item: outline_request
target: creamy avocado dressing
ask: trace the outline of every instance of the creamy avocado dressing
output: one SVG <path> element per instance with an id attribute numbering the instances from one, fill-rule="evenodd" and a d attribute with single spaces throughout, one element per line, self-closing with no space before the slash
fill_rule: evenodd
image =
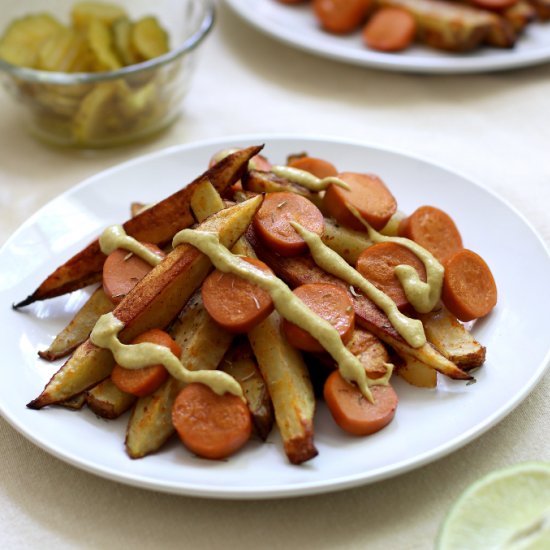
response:
<path id="1" fill-rule="evenodd" d="M 440 300 L 444 273 L 444 268 L 429 251 L 407 238 L 383 235 L 375 230 L 363 219 L 355 208 L 348 203 L 347 207 L 352 213 L 366 228 L 370 239 L 375 243 L 390 242 L 402 245 L 411 251 L 421 260 L 426 268 L 427 282 L 421 280 L 416 269 L 408 265 L 399 265 L 395 267 L 395 273 L 403 288 L 408 300 L 418 313 L 429 313 Z"/>
<path id="2" fill-rule="evenodd" d="M 191 371 L 185 368 L 177 357 L 166 347 L 147 342 L 130 345 L 122 344 L 118 338 L 119 332 L 124 328 L 124 324 L 111 312 L 101 316 L 92 331 L 90 338 L 93 344 L 99 347 L 110 349 L 117 363 L 125 368 L 132 369 L 137 369 L 156 364 L 162 364 L 173 377 L 185 383 L 197 382 L 209 386 L 216 394 L 221 395 L 228 392 L 244 399 L 241 387 L 234 378 L 222 371 L 210 370 Z"/>
<path id="3" fill-rule="evenodd" d="M 312 191 L 316 192 L 325 190 L 329 185 L 333 184 L 348 190 L 350 189 L 348 184 L 341 179 L 333 176 L 323 178 L 319 178 L 307 171 L 287 166 L 282 166 L 276 165 L 271 167 L 271 172 L 277 176 L 285 178 L 292 182 L 300 185 Z"/>
<path id="4" fill-rule="evenodd" d="M 316 264 L 328 273 L 332 274 L 360 290 L 372 300 L 387 316 L 392 325 L 408 344 L 415 348 L 420 347 L 426 343 L 426 338 L 421 321 L 407 317 L 400 312 L 393 300 L 367 280 L 336 253 L 324 244 L 318 235 L 306 229 L 297 222 L 289 222 L 306 242 Z"/>
<path id="5" fill-rule="evenodd" d="M 324 348 L 338 364 L 340 372 L 345 379 L 356 383 L 362 394 L 372 403 L 373 398 L 368 385 L 387 384 L 392 372 L 390 367 L 384 377 L 372 380 L 367 377 L 366 372 L 357 357 L 350 352 L 342 343 L 339 333 L 331 324 L 314 313 L 297 297 L 293 293 L 287 285 L 274 275 L 263 271 L 233 254 L 219 242 L 218 234 L 188 229 L 185 229 L 176 234 L 173 240 L 173 247 L 183 243 L 188 243 L 194 246 L 209 257 L 215 267 L 221 271 L 233 273 L 248 280 L 271 294 L 275 307 L 282 317 L 304 329 L 320 342 Z"/>
<path id="6" fill-rule="evenodd" d="M 162 261 L 162 257 L 153 252 L 133 237 L 127 235 L 122 225 L 112 225 L 105 229 L 99 238 L 99 243 L 101 251 L 107 256 L 116 249 L 123 249 L 133 253 L 154 267 Z"/>

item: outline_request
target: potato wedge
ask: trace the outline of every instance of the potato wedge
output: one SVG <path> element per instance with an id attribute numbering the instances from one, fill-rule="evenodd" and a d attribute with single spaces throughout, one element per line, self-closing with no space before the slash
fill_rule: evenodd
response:
<path id="1" fill-rule="evenodd" d="M 371 332 L 381 340 L 395 348 L 396 350 L 408 353 L 433 368 L 452 378 L 468 380 L 472 377 L 438 352 L 428 343 L 418 348 L 412 348 L 399 334 L 393 327 L 384 313 L 367 297 L 355 292 L 351 293 L 356 315 L 356 322 L 361 326 Z M 250 227 L 245 235 L 256 252 L 259 258 L 267 263 L 279 277 L 292 287 L 307 283 L 322 282 L 333 283 L 348 289 L 347 283 L 325 272 L 317 266 L 310 255 L 287 258 L 273 253 L 261 245 L 252 227 Z"/>
<path id="2" fill-rule="evenodd" d="M 434 48 L 457 52 L 465 52 L 474 49 L 482 44 L 487 38 L 492 29 L 499 26 L 499 17 L 494 14 L 469 6 L 458 3 L 448 2 L 437 0 L 378 0 L 378 5 L 402 8 L 413 14 L 417 23 L 417 39 L 421 42 L 425 43 Z"/>
<path id="3" fill-rule="evenodd" d="M 252 418 L 255 433 L 262 440 L 266 440 L 273 426 L 274 414 L 272 402 L 265 382 L 259 370 L 252 350 L 248 341 L 240 340 L 230 349 L 222 361 L 219 368 L 235 378 L 242 387 Z"/>
<path id="4" fill-rule="evenodd" d="M 200 290 L 197 290 L 187 303 L 175 324 L 170 331 L 172 336 L 182 349 L 181 360 L 187 370 L 216 369 L 232 343 L 233 336 L 215 323 L 207 313 L 203 306 Z M 174 379 L 170 379 L 164 385 L 151 395 L 138 399 L 129 421 L 126 436 L 126 451 L 131 458 L 140 458 L 158 450 L 163 443 L 168 440 L 175 431 L 171 419 L 171 412 L 174 401 L 184 384 Z"/>
<path id="5" fill-rule="evenodd" d="M 86 402 L 86 397 L 85 392 L 78 394 L 73 397 L 66 400 L 60 403 L 59 405 L 72 410 L 79 410 L 83 407 Z"/>
<path id="6" fill-rule="evenodd" d="M 83 342 L 87 339 L 93 327 L 101 315 L 114 309 L 114 304 L 110 301 L 101 286 L 94 291 L 90 297 L 64 329 L 59 333 L 51 344 L 46 350 L 38 352 L 39 356 L 47 360 L 52 361 L 67 356 Z"/>
<path id="7" fill-rule="evenodd" d="M 190 200 L 197 186 L 204 180 L 209 180 L 218 191 L 223 190 L 239 179 L 247 168 L 248 160 L 262 149 L 262 146 L 254 146 L 239 150 L 235 153 L 226 157 L 187 186 L 128 220 L 123 225 L 128 234 L 140 240 L 162 245 L 170 241 L 176 232 L 195 223 L 190 209 Z M 99 243 L 97 239 L 58 268 L 29 296 L 13 306 L 16 308 L 28 305 L 36 301 L 55 297 L 78 289 L 100 280 L 102 267 L 105 259 L 99 248 Z"/>
<path id="8" fill-rule="evenodd" d="M 139 334 L 151 328 L 162 328 L 167 326 L 178 314 L 192 294 L 200 285 L 212 267 L 210 260 L 195 248 L 184 244 L 176 248 L 126 295 L 114 310 L 114 314 L 125 326 L 118 336 L 125 344 Z M 88 389 L 110 375 L 114 362 L 111 352 L 94 345 L 87 339 L 52 378 L 40 396 L 29 403 L 27 407 L 36 409 L 65 400 L 80 392 Z M 207 231 L 216 231 L 225 246 L 232 246 L 246 229 L 263 199 L 259 196 L 222 211 L 206 220 L 200 227 Z"/>
<path id="9" fill-rule="evenodd" d="M 351 339 L 346 346 L 359 360 L 365 369 L 369 378 L 378 378 L 384 376 L 387 371 L 387 366 L 390 361 L 388 353 L 382 342 L 378 338 L 368 331 L 358 326 L 354 331 Z"/>
<path id="10" fill-rule="evenodd" d="M 323 242 L 329 247 L 336 252 L 350 264 L 355 265 L 358 257 L 364 250 L 372 244 L 366 232 L 361 232 L 346 228 L 340 225 L 333 220 L 325 218 L 325 229 L 322 238 Z"/>
<path id="11" fill-rule="evenodd" d="M 197 221 L 201 222 L 214 213 L 224 209 L 224 204 L 223 200 L 218 192 L 214 187 L 209 180 L 205 180 L 200 182 L 191 198 L 191 209 Z"/>
<path id="12" fill-rule="evenodd" d="M 437 371 L 410 355 L 402 352 L 399 355 L 400 362 L 397 363 L 397 374 L 413 386 L 424 388 L 435 388 L 437 384 Z"/>
<path id="13" fill-rule="evenodd" d="M 97 415 L 106 419 L 115 419 L 131 408 L 137 398 L 130 394 L 121 391 L 112 381 L 110 377 L 104 380 L 85 393 L 87 406 Z"/>
<path id="14" fill-rule="evenodd" d="M 486 348 L 479 343 L 473 336 L 445 307 L 441 307 L 427 314 L 419 316 L 423 323 L 428 341 L 444 356 L 464 370 L 479 367 L 484 363 L 486 354 Z"/>
<path id="15" fill-rule="evenodd" d="M 315 408 L 315 398 L 307 368 L 299 352 L 288 343 L 281 330 L 280 316 L 275 310 L 270 316 L 249 332 L 248 336 L 263 378 L 267 385 L 273 404 L 276 422 L 281 434 L 286 455 L 292 464 L 300 464 L 318 455 L 313 439 L 313 419 Z"/>

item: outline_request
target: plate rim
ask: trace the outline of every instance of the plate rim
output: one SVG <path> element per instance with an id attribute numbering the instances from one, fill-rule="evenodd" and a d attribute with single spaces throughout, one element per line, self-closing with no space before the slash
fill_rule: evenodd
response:
<path id="1" fill-rule="evenodd" d="M 362 67 L 403 73 L 454 75 L 510 71 L 534 66 L 550 62 L 550 45 L 541 51 L 528 52 L 518 56 L 513 48 L 506 50 L 511 55 L 467 57 L 458 53 L 451 57 L 426 57 L 425 61 L 421 61 L 411 56 L 400 56 L 396 54 L 373 52 L 370 57 L 366 49 L 367 56 L 355 54 L 355 50 L 346 51 L 339 48 L 335 51 L 328 46 L 317 47 L 299 36 L 295 37 L 283 28 L 264 25 L 253 15 L 253 10 L 248 11 L 244 9 L 244 4 L 248 0 L 224 0 L 236 14 L 258 31 L 293 48 L 301 50 L 317 56 Z M 445 52 L 435 52 L 444 55 L 452 55 Z M 541 22 L 546 24 L 550 27 L 550 22 Z M 259 0 L 265 2 L 274 0 Z M 540 25 L 541 21 L 533 23 Z M 287 8 L 294 7 L 290 4 Z"/>
<path id="2" fill-rule="evenodd" d="M 111 468 L 95 465 L 89 460 L 66 452 L 30 433 L 19 418 L 13 418 L 0 400 L 0 414 L 12 427 L 27 439 L 53 456 L 80 469 L 110 480 L 141 488 L 173 494 L 221 499 L 258 500 L 304 496 L 332 492 L 365 485 L 403 474 L 445 457 L 479 437 L 506 417 L 534 390 L 550 366 L 550 347 L 541 362 L 533 372 L 529 383 L 507 403 L 466 431 L 428 451 L 397 463 L 391 469 L 383 468 L 372 469 L 367 480 L 360 473 L 341 477 L 331 481 L 310 481 L 300 485 L 295 483 L 273 486 L 233 486 L 227 490 L 219 487 L 212 488 L 201 485 L 176 485 L 160 480 L 153 481 L 141 476 L 127 473 L 123 474 Z M 86 178 L 47 202 L 16 229 L 0 249 L 0 259 L 8 247 L 27 226 L 32 225 L 53 202 L 93 185 L 95 180 L 139 164 L 174 154 L 210 147 L 245 142 L 268 143 L 272 141 L 302 140 L 327 144 L 335 143 L 374 150 L 380 152 L 397 155 L 420 162 L 462 178 L 490 195 L 509 209 L 527 228 L 545 253 L 545 260 L 550 262 L 550 249 L 539 233 L 526 217 L 504 198 L 467 175 L 444 164 L 432 161 L 422 156 L 405 152 L 397 148 L 381 147 L 370 142 L 331 135 L 282 133 L 262 134 L 253 133 L 232 135 L 175 145 L 145 154 L 110 167 Z"/>

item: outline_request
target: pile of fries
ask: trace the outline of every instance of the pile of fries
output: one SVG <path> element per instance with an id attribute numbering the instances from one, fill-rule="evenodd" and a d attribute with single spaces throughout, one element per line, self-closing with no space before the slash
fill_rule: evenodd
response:
<path id="1" fill-rule="evenodd" d="M 234 377 L 241 385 L 251 416 L 256 437 L 265 440 L 275 424 L 279 430 L 288 460 L 294 464 L 303 463 L 318 454 L 314 442 L 315 386 L 335 366 L 329 356 L 304 354 L 290 345 L 281 331 L 281 316 L 276 310 L 245 335 L 235 336 L 214 322 L 202 305 L 201 284 L 214 267 L 208 257 L 188 244 L 170 247 L 173 236 L 183 228 L 194 227 L 218 234 L 221 243 L 236 254 L 261 258 L 291 288 L 307 282 L 339 281 L 315 265 L 309 253 L 291 257 L 282 257 L 268 250 L 255 240 L 250 230 L 251 222 L 266 193 L 285 191 L 302 194 L 319 206 L 321 192 L 314 192 L 267 171 L 254 170 L 254 159 L 263 146 L 253 146 L 230 153 L 187 186 L 152 206 L 132 205 L 132 217 L 122 225 L 129 236 L 166 248 L 167 256 L 115 306 L 99 286 L 69 324 L 39 356 L 49 361 L 70 356 L 40 394 L 27 405 L 34 410 L 53 405 L 78 409 L 86 405 L 96 414 L 107 419 L 116 419 L 130 409 L 125 445 L 129 457 L 139 458 L 158 451 L 175 432 L 171 417 L 172 405 L 184 384 L 171 376 L 157 391 L 142 398 L 122 392 L 109 378 L 115 362 L 111 351 L 95 346 L 88 337 L 99 317 L 111 311 L 124 326 L 118 337 L 124 344 L 153 327 L 167 330 L 182 349 L 180 360 L 187 370 L 220 369 Z M 481 366 L 485 359 L 485 349 L 456 318 L 441 305 L 420 316 L 428 342 L 420 347 L 411 347 L 392 326 L 385 314 L 364 295 L 351 292 L 357 324 L 348 348 L 359 360 L 371 377 L 384 375 L 389 362 L 395 364 L 397 373 L 414 386 L 433 388 L 437 386 L 437 372 L 455 379 L 470 380 L 469 370 Z M 101 282 L 104 257 L 97 240 L 59 267 L 29 296 L 14 306 L 20 308 L 37 301 L 59 296 Z M 371 244 L 366 233 L 345 228 L 327 217 L 322 240 L 349 263 L 354 264 L 359 254 Z"/>

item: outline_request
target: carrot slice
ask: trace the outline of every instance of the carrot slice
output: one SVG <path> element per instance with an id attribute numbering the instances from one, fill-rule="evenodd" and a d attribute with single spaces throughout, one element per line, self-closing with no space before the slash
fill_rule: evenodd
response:
<path id="1" fill-rule="evenodd" d="M 352 337 L 355 324 L 355 315 L 352 300 L 347 291 L 342 287 L 326 283 L 312 283 L 302 285 L 294 289 L 293 293 L 298 297 L 316 314 L 327 321 L 338 331 L 345 345 Z M 289 321 L 283 320 L 282 327 L 290 344 L 301 350 L 311 352 L 325 352 L 323 346 L 312 336 L 306 331 Z"/>
<path id="2" fill-rule="evenodd" d="M 349 185 L 350 191 L 335 185 L 330 185 L 326 191 L 323 200 L 323 207 L 328 215 L 346 227 L 358 230 L 365 230 L 364 226 L 354 217 L 347 207 L 348 202 L 357 209 L 362 217 L 375 229 L 380 229 L 385 226 L 397 208 L 396 200 L 381 179 L 375 175 L 345 172 L 337 176 Z"/>
<path id="3" fill-rule="evenodd" d="M 399 265 L 409 265 L 415 268 L 421 280 L 425 282 L 427 278 L 424 264 L 415 253 L 404 246 L 391 242 L 381 242 L 373 245 L 365 249 L 358 258 L 356 264 L 357 271 L 378 288 L 392 299 L 400 310 L 409 310 L 410 306 L 401 284 L 395 273 L 395 267 Z"/>
<path id="4" fill-rule="evenodd" d="M 149 395 L 161 386 L 168 379 L 168 373 L 164 366 L 159 364 L 146 367 L 139 369 L 128 369 L 116 364 L 111 374 L 111 378 L 114 384 L 122 391 L 138 396 L 142 396 Z M 152 329 L 143 333 L 132 340 L 131 344 L 137 344 L 147 342 L 166 347 L 175 355 L 179 358 L 181 353 L 181 348 L 171 337 L 168 333 L 159 329 Z"/>
<path id="5" fill-rule="evenodd" d="M 205 309 L 216 322 L 227 330 L 237 333 L 245 333 L 264 320 L 273 310 L 273 304 L 270 294 L 253 283 L 236 275 L 215 270 L 205 280 L 202 287 L 202 297 Z M 259 260 L 247 257 L 242 259 L 259 269 L 269 273 L 274 273 L 267 265 Z"/>
<path id="6" fill-rule="evenodd" d="M 390 385 L 375 385 L 370 387 L 375 403 L 370 403 L 361 393 L 356 386 L 348 382 L 341 376 L 340 372 L 336 370 L 326 380 L 323 393 L 325 400 L 333 418 L 340 428 L 353 435 L 362 436 L 372 434 L 380 430 L 390 423 L 394 417 L 398 401 L 397 395 Z"/>
<path id="7" fill-rule="evenodd" d="M 462 238 L 458 229 L 452 218 L 445 212 L 433 206 L 421 206 L 409 216 L 401 221 L 398 230 L 399 235 L 412 240 L 429 251 L 442 263 L 449 257 L 459 250 L 463 249 Z"/>
<path id="8" fill-rule="evenodd" d="M 295 159 L 288 163 L 288 166 L 306 171 L 321 179 L 327 177 L 336 176 L 338 172 L 335 166 L 331 163 L 323 159 L 313 157 L 304 156 Z"/>
<path id="9" fill-rule="evenodd" d="M 200 457 L 216 460 L 226 458 L 241 448 L 250 438 L 252 427 L 251 417 L 247 405 L 238 397 L 228 393 L 221 395 L 217 394 L 207 386 L 199 383 L 192 383 L 187 386 L 178 394 L 172 409 L 172 422 L 181 440 L 186 447 Z"/>
<path id="10" fill-rule="evenodd" d="M 378 10 L 368 21 L 363 30 L 363 40 L 368 47 L 379 51 L 388 52 L 395 52 L 403 50 L 410 46 L 414 40 L 417 28 L 416 21 L 413 15 L 403 9 L 392 7 L 385 7 Z"/>
<path id="11" fill-rule="evenodd" d="M 116 249 L 107 256 L 103 268 L 103 287 L 106 294 L 114 304 L 118 304 L 133 287 L 151 271 L 153 267 L 149 263 L 137 256 L 123 249 Z M 161 257 L 165 256 L 164 252 L 156 245 L 149 243 L 143 243 L 147 248 Z"/>
<path id="12" fill-rule="evenodd" d="M 294 193 L 285 192 L 267 193 L 260 208 L 253 219 L 253 225 L 259 236 L 266 246 L 277 252 L 282 256 L 293 256 L 301 254 L 307 250 L 307 244 L 290 224 L 291 220 L 297 222 L 307 229 L 320 235 L 324 232 L 324 218 L 320 210 L 306 198 Z"/>
<path id="13" fill-rule="evenodd" d="M 313 0 L 313 9 L 323 29 L 329 32 L 337 34 L 346 34 L 351 32 L 358 28 L 364 20 L 371 4 L 371 0 Z"/>
<path id="14" fill-rule="evenodd" d="M 442 299 L 447 308 L 460 320 L 465 322 L 485 316 L 493 309 L 497 302 L 497 289 L 495 281 L 490 269 L 484 260 L 477 254 L 467 249 L 462 249 L 450 257 L 444 264 L 445 270 L 442 293 Z"/>

